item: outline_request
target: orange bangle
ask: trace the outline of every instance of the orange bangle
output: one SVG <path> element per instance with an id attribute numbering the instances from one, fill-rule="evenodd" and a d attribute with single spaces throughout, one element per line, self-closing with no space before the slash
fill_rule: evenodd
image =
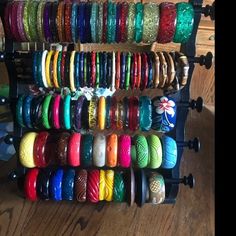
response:
<path id="1" fill-rule="evenodd" d="M 139 53 L 137 53 L 137 60 L 138 68 L 137 75 L 136 88 L 140 88 L 141 80 L 141 54 Z"/>
<path id="2" fill-rule="evenodd" d="M 53 85 L 51 81 L 50 75 L 51 73 L 50 68 L 51 58 L 54 52 L 53 50 L 50 50 L 47 55 L 46 60 L 46 68 L 45 66 L 46 77 L 47 83 L 49 87 L 53 87 Z"/>
<path id="3" fill-rule="evenodd" d="M 56 88 L 59 88 L 57 77 L 57 63 L 59 52 L 60 51 L 55 51 L 53 62 L 53 82 Z"/>
<path id="4" fill-rule="evenodd" d="M 106 154 L 107 158 L 106 161 L 106 165 L 109 167 L 115 167 L 117 164 L 117 160 L 118 144 L 118 138 L 116 134 L 112 134 L 107 137 Z"/>
<path id="5" fill-rule="evenodd" d="M 104 130 L 105 126 L 105 124 L 106 116 L 105 118 L 106 112 L 106 101 L 105 96 L 104 98 L 103 96 L 99 98 L 98 107 L 98 126 L 100 130 Z"/>
<path id="6" fill-rule="evenodd" d="M 64 42 L 64 23 L 63 25 L 64 19 L 63 20 L 64 16 L 64 1 L 61 1 L 58 6 L 57 17 L 57 21 L 56 19 L 58 32 L 59 40 L 60 42 Z"/>

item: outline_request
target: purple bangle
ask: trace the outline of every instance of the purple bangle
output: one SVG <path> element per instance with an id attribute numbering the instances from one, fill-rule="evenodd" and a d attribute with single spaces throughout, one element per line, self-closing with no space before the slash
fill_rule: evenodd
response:
<path id="1" fill-rule="evenodd" d="M 11 10 L 12 12 L 11 17 L 12 21 L 11 19 L 12 25 L 11 23 L 12 31 L 13 35 L 16 41 L 21 41 L 21 38 L 18 31 L 17 24 L 18 19 L 17 18 L 17 13 L 18 3 L 20 2 L 13 2 Z"/>
<path id="2" fill-rule="evenodd" d="M 52 37 L 49 24 L 50 14 L 51 2 L 47 2 L 44 9 L 43 21 L 44 31 L 45 39 L 47 42 L 51 42 Z"/>
<path id="3" fill-rule="evenodd" d="M 18 3 L 17 14 L 17 23 L 18 31 L 21 41 L 25 42 L 26 41 L 27 41 L 25 34 L 23 23 L 23 15 L 24 7 L 24 3 L 23 1 L 19 1 Z"/>
<path id="4" fill-rule="evenodd" d="M 116 19 L 116 42 L 119 43 L 120 41 L 120 20 L 121 8 L 121 4 L 119 3 L 117 3 Z"/>
<path id="5" fill-rule="evenodd" d="M 75 130 L 78 131 L 82 128 L 81 121 L 81 117 L 83 104 L 86 99 L 87 98 L 83 95 L 81 96 L 80 96 L 76 102 L 75 106 L 74 110 L 75 108 L 75 113 L 74 120 L 75 118 L 74 122 Z"/>
<path id="6" fill-rule="evenodd" d="M 8 3 L 5 8 L 4 17 L 4 27 L 5 33 L 8 39 L 12 39 L 12 34 L 10 28 L 10 22 L 9 22 L 11 9 L 11 5 L 12 4 Z"/>

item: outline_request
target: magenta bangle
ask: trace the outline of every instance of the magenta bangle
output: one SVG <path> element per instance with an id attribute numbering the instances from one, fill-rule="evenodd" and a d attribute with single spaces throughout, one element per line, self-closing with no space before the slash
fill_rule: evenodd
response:
<path id="1" fill-rule="evenodd" d="M 55 99 L 54 97 L 53 110 L 53 124 L 56 129 L 60 129 L 60 122 L 59 111 L 61 99 L 61 96 L 60 95 L 56 95 Z"/>
<path id="2" fill-rule="evenodd" d="M 4 27 L 5 33 L 8 39 L 12 39 L 12 36 L 10 28 L 10 24 L 9 19 L 10 21 L 11 4 L 9 4 L 11 3 L 7 4 L 5 9 L 4 16 Z"/>
<path id="3" fill-rule="evenodd" d="M 19 33 L 18 34 L 17 22 L 18 18 L 17 20 L 17 14 L 18 2 L 13 2 L 13 4 L 11 6 L 11 31 L 12 29 L 13 36 L 16 41 L 20 41 L 21 39 Z"/>
<path id="4" fill-rule="evenodd" d="M 19 35 L 22 42 L 23 42 L 27 41 L 27 37 L 26 39 L 23 23 L 23 15 L 24 7 L 24 3 L 23 1 L 19 1 L 18 3 L 17 12 L 17 26 Z"/>
<path id="5" fill-rule="evenodd" d="M 119 141 L 118 143 L 119 147 L 118 152 L 118 161 L 120 166 L 124 168 L 126 168 L 130 167 L 131 159 L 131 137 L 128 135 L 122 135 L 119 137 Z"/>

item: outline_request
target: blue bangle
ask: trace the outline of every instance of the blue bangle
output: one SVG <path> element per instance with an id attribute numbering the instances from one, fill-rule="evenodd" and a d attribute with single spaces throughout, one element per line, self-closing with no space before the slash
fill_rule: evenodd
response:
<path id="1" fill-rule="evenodd" d="M 168 132 L 172 130 L 175 126 L 176 120 L 176 112 L 177 108 L 175 102 L 172 98 L 164 96 L 160 97 L 161 96 L 158 96 L 152 99 L 152 129 L 156 130 L 160 132 Z"/>
<path id="2" fill-rule="evenodd" d="M 67 130 L 71 129 L 71 105 L 70 107 L 71 101 L 71 95 L 69 94 L 67 94 L 64 99 L 64 125 L 66 130 L 67 128 Z"/>
<path id="3" fill-rule="evenodd" d="M 27 95 L 24 99 L 23 104 L 23 119 L 24 123 L 27 128 L 32 128 L 31 115 L 31 104 L 33 97 L 31 95 Z"/>
<path id="4" fill-rule="evenodd" d="M 25 127 L 23 119 L 23 108 L 24 100 L 25 96 L 24 95 L 20 95 L 17 100 L 16 107 L 16 120 L 19 126 L 24 127 Z"/>
<path id="5" fill-rule="evenodd" d="M 110 114 L 111 100 L 111 96 L 107 96 L 106 99 L 106 116 L 105 114 L 106 120 L 106 129 L 109 129 L 111 125 Z"/>
<path id="6" fill-rule="evenodd" d="M 147 53 L 147 59 L 149 70 L 148 79 L 147 88 L 151 88 L 153 85 L 153 62 L 150 54 Z"/>
<path id="7" fill-rule="evenodd" d="M 86 3 L 85 10 L 85 29 L 86 41 L 87 43 L 91 43 L 91 28 L 90 23 L 91 9 L 91 5 L 90 3 Z"/>
<path id="8" fill-rule="evenodd" d="M 98 3 L 93 2 L 92 4 L 91 11 L 90 23 L 91 29 L 91 35 L 92 41 L 93 43 L 97 43 L 98 41 L 98 6 L 99 8 Z"/>
<path id="9" fill-rule="evenodd" d="M 106 81 L 107 77 L 107 64 L 108 66 L 107 59 L 107 52 L 103 52 L 103 64 L 102 62 L 103 67 L 103 71 L 102 86 L 104 88 L 106 88 L 107 84 L 107 79 Z"/>
<path id="10" fill-rule="evenodd" d="M 62 185 L 63 173 L 63 169 L 58 169 L 51 175 L 50 182 L 50 198 L 53 200 L 58 201 L 62 200 Z"/>
<path id="11" fill-rule="evenodd" d="M 38 53 L 40 53 L 36 51 L 32 53 L 33 61 L 33 69 L 32 67 L 33 71 L 32 69 L 33 73 L 33 77 L 34 83 L 38 85 L 37 74 L 38 76 Z"/>
<path id="12" fill-rule="evenodd" d="M 36 187 L 37 191 L 37 193 L 40 199 L 45 200 L 49 200 L 50 198 L 50 191 L 49 186 L 50 182 L 50 178 L 52 171 L 49 169 L 40 169 L 37 179 Z"/>
<path id="13" fill-rule="evenodd" d="M 103 87 L 103 82 L 104 78 L 103 71 L 103 52 L 99 52 L 99 59 L 100 65 L 99 69 L 100 71 L 99 86 L 100 88 Z"/>
<path id="14" fill-rule="evenodd" d="M 82 43 L 86 43 L 85 30 L 85 4 L 83 3 L 79 5 L 79 28 L 80 42 Z"/>
<path id="15" fill-rule="evenodd" d="M 38 65 L 37 70 L 37 83 L 39 87 L 44 87 L 42 75 L 42 56 L 43 52 L 38 52 L 38 57 L 37 61 Z"/>
<path id="16" fill-rule="evenodd" d="M 120 41 L 120 37 L 119 39 L 120 35 L 120 19 L 119 21 L 121 12 L 121 7 L 122 5 L 118 2 L 116 5 L 117 9 L 116 10 L 116 42 L 119 43 Z"/>
<path id="17" fill-rule="evenodd" d="M 152 123 L 152 103 L 151 99 L 147 96 L 141 96 L 139 99 L 139 103 L 140 117 L 139 115 L 140 123 L 140 127 L 142 131 L 149 131 L 151 127 Z"/>
<path id="18" fill-rule="evenodd" d="M 80 73 L 80 56 L 79 52 L 77 52 L 75 53 L 74 64 L 74 74 L 75 88 L 78 89 L 80 88 L 80 83 L 79 79 Z"/>
<path id="19" fill-rule="evenodd" d="M 121 54 L 121 65 L 120 70 L 121 68 L 120 75 L 120 89 L 124 89 L 125 80 L 126 64 L 126 54 L 127 53 L 123 52 Z"/>
<path id="20" fill-rule="evenodd" d="M 78 9 L 78 5 L 77 3 L 73 3 L 72 5 L 71 20 L 71 24 L 72 38 L 73 42 L 77 43 L 78 41 L 78 32 L 77 19 Z"/>
<path id="21" fill-rule="evenodd" d="M 176 141 L 172 138 L 168 136 L 164 135 L 161 137 L 162 149 L 162 161 L 161 168 L 168 169 L 174 168 L 175 165 L 177 161 L 177 146 Z"/>
<path id="22" fill-rule="evenodd" d="M 73 169 L 67 169 L 69 170 L 65 170 L 64 173 L 62 183 L 62 199 L 65 200 L 73 200 L 74 196 L 74 186 L 75 170 Z"/>
<path id="23" fill-rule="evenodd" d="M 80 87 L 84 87 L 84 52 L 80 52 L 80 74 L 79 79 L 80 83 Z"/>

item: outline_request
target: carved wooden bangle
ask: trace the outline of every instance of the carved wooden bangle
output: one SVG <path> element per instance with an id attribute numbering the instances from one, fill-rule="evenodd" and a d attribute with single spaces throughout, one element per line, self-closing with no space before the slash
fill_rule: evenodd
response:
<path id="1" fill-rule="evenodd" d="M 85 202 L 86 200 L 87 183 L 87 181 L 88 175 L 87 170 L 83 169 L 76 172 L 75 179 L 75 196 L 78 202 Z"/>

